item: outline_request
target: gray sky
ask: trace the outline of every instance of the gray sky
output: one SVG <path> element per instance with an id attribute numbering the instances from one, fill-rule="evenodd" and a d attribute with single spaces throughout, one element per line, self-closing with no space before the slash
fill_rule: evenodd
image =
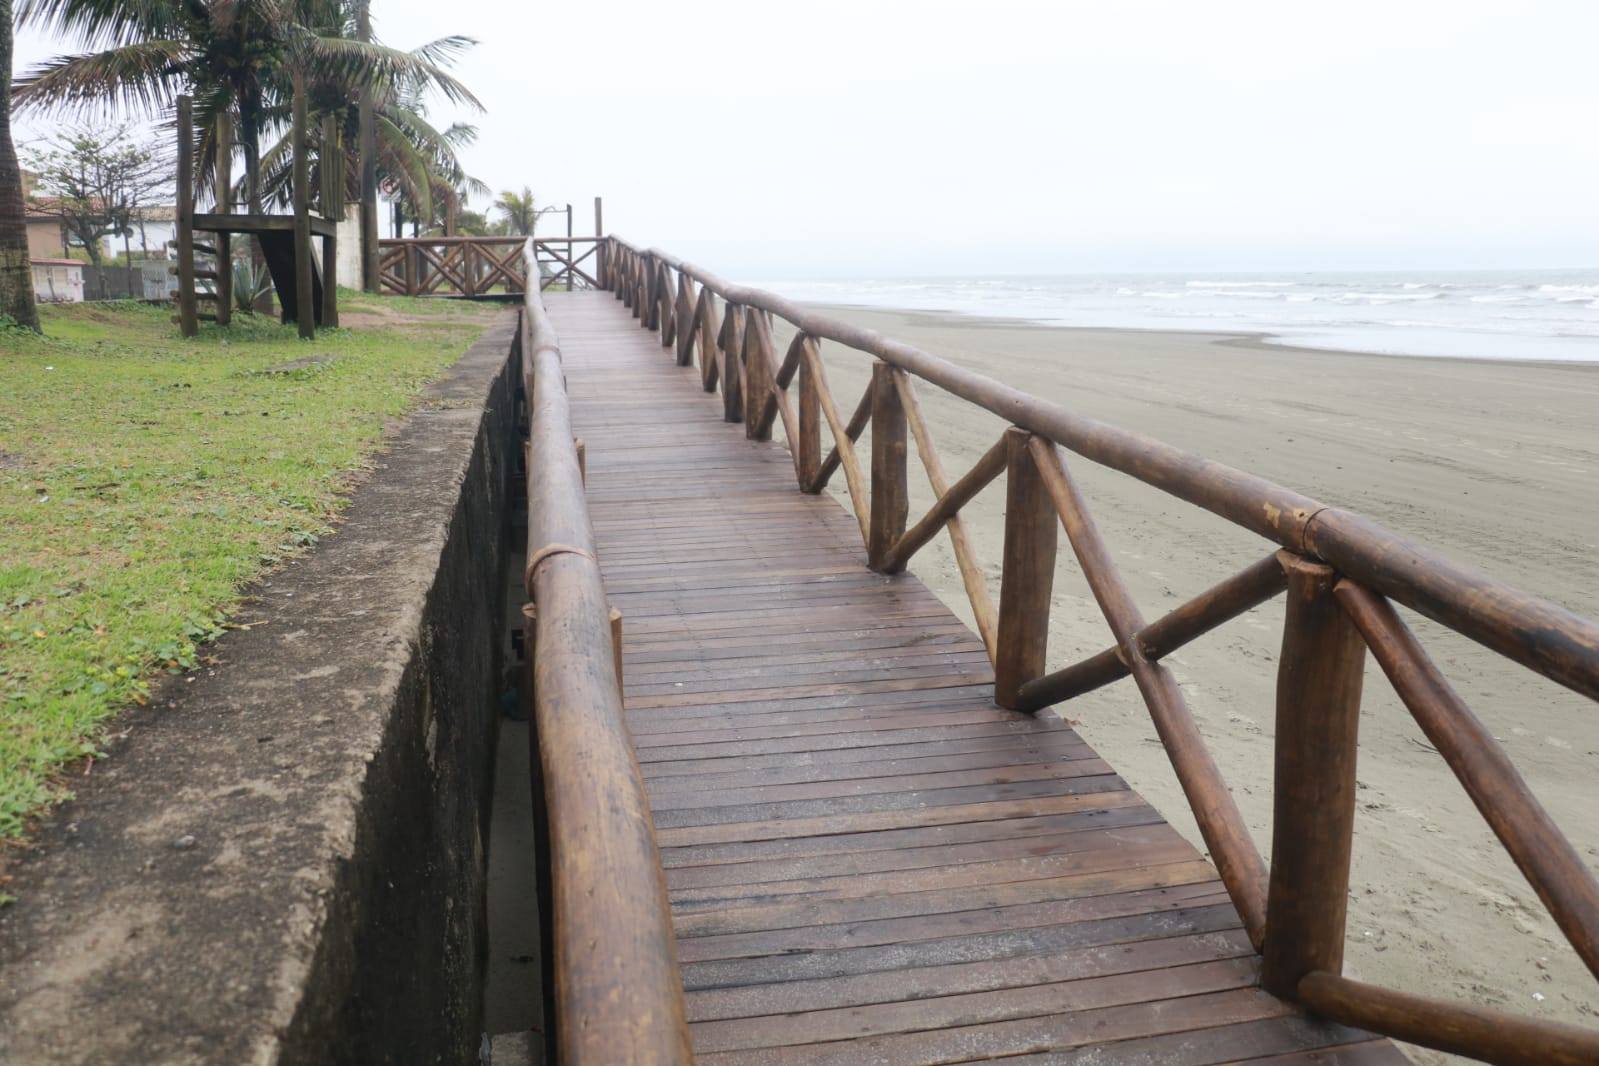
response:
<path id="1" fill-rule="evenodd" d="M 487 106 L 467 167 L 495 188 L 531 186 L 542 203 L 574 203 L 580 234 L 591 230 L 592 197 L 605 196 L 607 228 L 637 241 L 668 248 L 730 277 L 761 278 L 1070 271 L 1577 266 L 1599 265 L 1598 5 L 1589 0 L 1298 3 L 980 0 L 860 0 L 549 3 L 485 0 L 433 5 L 373 0 L 378 34 L 398 47 L 454 32 L 481 39 L 459 72 Z M 73 45 L 26 33 L 18 38 L 17 69 Z"/>

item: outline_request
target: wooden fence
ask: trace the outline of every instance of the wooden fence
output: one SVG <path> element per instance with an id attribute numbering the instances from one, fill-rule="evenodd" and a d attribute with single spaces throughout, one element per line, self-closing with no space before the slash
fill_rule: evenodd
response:
<path id="1" fill-rule="evenodd" d="M 659 250 L 642 250 L 611 236 L 602 246 L 600 278 L 687 368 L 697 360 L 704 389 L 722 391 L 724 415 L 754 439 L 768 439 L 781 418 L 801 491 L 818 494 L 841 468 L 872 570 L 898 572 L 940 531 L 947 531 L 995 676 L 996 702 L 1032 713 L 1126 676 L 1134 679 L 1231 898 L 1264 962 L 1263 983 L 1271 992 L 1339 1022 L 1495 1063 L 1599 1063 L 1599 1032 L 1360 983 L 1341 975 L 1355 799 L 1356 739 L 1364 662 L 1368 649 L 1586 965 L 1599 977 L 1599 883 L 1532 794 L 1491 733 L 1455 693 L 1389 602 L 1394 600 L 1579 693 L 1599 700 L 1599 625 L 1471 571 L 1360 516 L 1141 435 L 1093 421 L 910 346 L 821 315 L 769 293 L 728 282 Z M 1163 657 L 1280 592 L 1288 599 L 1277 683 L 1273 863 L 1268 871 Z M 1110 467 L 1265 537 L 1278 548 L 1151 624 L 1129 595 L 1068 465 L 1068 452 Z M 1044 656 L 1060 526 L 1108 623 L 1110 647 L 1079 662 L 1047 673 Z M 1010 426 L 970 471 L 950 479 L 916 397 L 919 380 L 1000 415 Z M 960 516 L 962 507 L 1003 472 L 1007 491 L 1001 585 L 996 611 Z M 870 386 L 847 418 L 829 390 L 819 347 L 824 340 L 875 357 Z M 913 441 L 938 501 L 914 525 L 908 521 L 908 442 Z M 774 317 L 798 331 L 780 357 L 772 336 Z M 864 462 L 854 446 L 870 422 L 871 452 Z M 822 452 L 824 423 L 832 445 Z"/>
<path id="2" fill-rule="evenodd" d="M 475 297 L 494 295 L 519 295 L 526 291 L 528 275 L 539 278 L 539 290 L 553 286 L 599 288 L 597 258 L 603 242 L 596 236 L 573 236 L 532 239 L 533 255 L 526 254 L 527 237 L 457 237 L 387 239 L 379 240 L 379 280 L 382 292 L 401 295 Z"/>
<path id="3" fill-rule="evenodd" d="M 692 1062 L 669 906 L 644 783 L 622 715 L 619 619 L 608 608 L 586 504 L 580 446 L 572 436 L 559 345 L 537 294 L 526 295 L 519 340 L 528 413 L 527 494 L 529 514 L 524 639 L 533 676 L 534 794 L 542 936 L 548 967 L 545 980 L 547 1061 L 575 1063 L 683 1063 Z M 525 269 L 536 270 L 533 241 L 524 241 Z"/>

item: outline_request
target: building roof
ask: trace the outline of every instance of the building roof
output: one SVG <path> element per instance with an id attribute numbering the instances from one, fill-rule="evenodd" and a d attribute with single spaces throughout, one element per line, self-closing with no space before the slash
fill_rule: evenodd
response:
<path id="1" fill-rule="evenodd" d="M 33 265 L 66 265 L 81 267 L 85 264 L 80 260 L 66 258 L 31 258 L 29 262 Z"/>

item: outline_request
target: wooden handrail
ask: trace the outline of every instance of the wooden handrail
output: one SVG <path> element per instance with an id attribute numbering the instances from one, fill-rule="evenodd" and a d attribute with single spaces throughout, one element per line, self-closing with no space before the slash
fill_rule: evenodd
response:
<path id="1" fill-rule="evenodd" d="M 540 832 L 548 847 L 550 930 L 554 960 L 554 1035 L 561 1062 L 667 1064 L 693 1062 L 670 912 L 642 775 L 624 722 L 610 612 L 596 556 L 579 459 L 573 440 L 558 343 L 537 293 L 528 292 L 523 312 L 521 346 L 529 419 L 527 590 L 536 609 L 533 647 L 535 752 L 548 817 Z M 534 270 L 532 243 L 527 241 L 528 268 Z"/>
<path id="2" fill-rule="evenodd" d="M 1032 712 L 1130 675 L 1134 678 L 1244 926 L 1263 957 L 1266 989 L 1327 1016 L 1405 1040 L 1501 1063 L 1599 1061 L 1599 1032 L 1391 991 L 1343 978 L 1344 915 L 1353 824 L 1355 753 L 1364 658 L 1368 648 L 1586 964 L 1599 977 L 1599 881 L 1533 797 L 1496 741 L 1455 695 L 1388 603 L 1388 597 L 1575 691 L 1599 700 L 1599 625 L 1452 562 L 1359 516 L 1145 436 L 1094 421 L 913 347 L 811 311 L 766 291 L 734 285 L 659 250 L 641 250 L 614 236 L 601 245 L 614 294 L 689 367 L 697 346 L 706 391 L 722 386 L 725 418 L 762 440 L 781 414 L 801 491 L 818 492 L 841 465 L 871 568 L 894 573 L 942 527 L 948 528 L 994 669 L 996 703 Z M 1289 601 L 1278 670 L 1273 867 L 1267 871 L 1171 675 L 1157 660 L 1287 589 Z M 1146 625 L 1065 467 L 1064 448 L 1250 529 L 1283 548 Z M 1114 638 L 1113 647 L 1049 674 L 1045 669 L 1058 514 Z M 968 475 L 950 483 L 910 383 L 914 376 L 1000 416 L 1011 427 Z M 998 618 L 987 622 L 987 586 L 958 514 L 1002 468 L 1008 478 Z M 825 340 L 874 356 L 871 384 L 846 424 L 828 386 L 818 345 Z M 907 427 L 937 497 L 928 513 L 907 530 L 905 509 Z M 774 356 L 773 318 L 785 320 L 796 332 L 780 365 Z M 869 479 L 853 445 L 873 425 Z M 786 389 L 798 371 L 799 412 L 791 413 Z M 824 422 L 834 439 L 828 456 L 820 458 Z M 725 301 L 720 323 L 713 295 Z"/>
<path id="3" fill-rule="evenodd" d="M 442 236 L 382 238 L 378 242 L 380 247 L 395 247 L 410 244 L 457 244 L 464 243 L 513 245 L 522 249 L 530 238 L 522 235 L 466 235 Z M 604 237 L 575 235 L 570 237 L 533 237 L 534 242 L 540 246 L 563 246 L 568 243 L 580 244 L 604 241 Z"/>
<path id="4" fill-rule="evenodd" d="M 1387 530 L 1358 515 L 1332 507 L 1264 479 L 1181 450 L 1150 437 L 1090 419 L 907 344 L 804 308 L 770 292 L 733 284 L 657 249 L 642 253 L 614 235 L 613 245 L 685 273 L 729 302 L 770 312 L 807 334 L 865 352 L 1098 463 L 1120 471 L 1300 553 L 1319 557 L 1346 575 L 1590 698 L 1599 699 L 1599 624 L 1450 561 L 1429 548 Z"/>
<path id="5" fill-rule="evenodd" d="M 545 289 L 564 278 L 569 291 L 579 279 L 591 288 L 601 288 L 605 270 L 605 239 L 597 236 L 528 237 L 518 236 L 467 236 L 457 235 L 382 239 L 378 241 L 378 282 L 383 291 L 413 296 L 486 296 L 501 285 L 505 294 L 515 296 L 528 287 L 528 277 L 538 278 L 538 288 Z M 529 245 L 546 256 L 541 261 L 536 255 L 531 266 L 524 266 L 524 252 Z M 541 273 L 539 264 L 556 267 L 548 274 Z M 586 270 L 582 265 L 592 257 L 596 262 Z M 577 245 L 588 245 L 580 254 L 574 250 Z"/>

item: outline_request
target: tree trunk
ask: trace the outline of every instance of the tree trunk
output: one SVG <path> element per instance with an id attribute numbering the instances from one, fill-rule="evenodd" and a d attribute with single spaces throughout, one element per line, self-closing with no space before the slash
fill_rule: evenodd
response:
<path id="1" fill-rule="evenodd" d="M 365 87 L 360 93 L 358 107 L 358 138 L 360 173 L 360 216 L 363 286 L 369 293 L 381 292 L 380 271 L 376 139 L 373 93 Z M 362 41 L 371 41 L 370 0 L 360 0 L 357 12 L 357 36 Z"/>
<path id="2" fill-rule="evenodd" d="M 25 208 L 20 169 L 10 130 L 10 93 L 13 46 L 11 0 L 0 0 L 0 76 L 5 80 L 0 86 L 0 314 L 6 315 L 22 326 L 39 331 L 40 325 L 34 294 L 25 218 Z"/>

